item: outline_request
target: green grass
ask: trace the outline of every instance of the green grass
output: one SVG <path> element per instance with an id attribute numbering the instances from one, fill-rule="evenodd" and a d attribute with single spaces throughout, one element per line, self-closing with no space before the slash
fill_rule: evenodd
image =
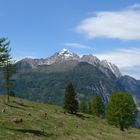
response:
<path id="1" fill-rule="evenodd" d="M 0 140 L 140 140 L 140 130 L 136 129 L 132 129 L 132 128 L 127 131 L 123 132 L 121 132 L 118 128 L 108 125 L 106 121 L 86 114 L 81 114 L 78 116 L 68 114 L 64 114 L 63 110 L 61 107 L 53 105 L 48 105 L 36 103 L 24 100 L 17 98 L 12 98 L 10 99 L 10 103 L 6 104 L 4 104 L 5 97 L 4 96 L 0 96 L 0 134 Z M 24 122 L 16 124 L 12 120 L 12 119 L 17 117 L 18 118 L 22 118 Z M 48 119 L 44 117 L 46 111 L 48 115 Z M 4 112 L 1 111 L 3 109 L 7 110 Z M 31 116 L 28 115 L 30 112 Z"/>

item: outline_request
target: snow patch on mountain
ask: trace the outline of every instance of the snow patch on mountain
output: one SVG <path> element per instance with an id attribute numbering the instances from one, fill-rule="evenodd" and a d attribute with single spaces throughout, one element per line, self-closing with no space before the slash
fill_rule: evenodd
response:
<path id="1" fill-rule="evenodd" d="M 64 56 L 66 58 L 73 57 L 73 53 L 72 53 L 68 50 L 66 49 L 64 49 L 57 54 L 60 56 Z"/>

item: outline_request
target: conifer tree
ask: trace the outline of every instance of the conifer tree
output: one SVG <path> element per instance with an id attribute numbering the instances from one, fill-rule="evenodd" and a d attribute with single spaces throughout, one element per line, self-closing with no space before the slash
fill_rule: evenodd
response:
<path id="1" fill-rule="evenodd" d="M 0 67 L 2 68 L 3 72 L 4 82 L 4 86 L 6 90 L 7 96 L 7 101 L 9 101 L 9 97 L 11 89 L 12 83 L 13 82 L 12 77 L 13 73 L 15 73 L 16 69 L 12 61 L 12 59 L 10 53 L 11 49 L 9 47 L 10 42 L 6 40 L 8 39 L 5 38 L 0 38 Z"/>
<path id="2" fill-rule="evenodd" d="M 128 129 L 128 127 L 132 125 L 132 124 L 135 120 L 136 116 L 136 106 L 133 99 L 131 95 L 123 92 L 117 92 L 113 94 L 112 94 L 109 101 L 107 105 L 106 112 L 106 118 L 109 123 L 118 127 L 120 127 L 120 130 L 124 131 L 125 128 Z"/>
<path id="3" fill-rule="evenodd" d="M 76 96 L 72 83 L 69 83 L 66 88 L 65 92 L 64 103 L 64 108 L 67 112 L 72 114 L 77 113 L 78 109 L 78 102 L 76 98 Z"/>

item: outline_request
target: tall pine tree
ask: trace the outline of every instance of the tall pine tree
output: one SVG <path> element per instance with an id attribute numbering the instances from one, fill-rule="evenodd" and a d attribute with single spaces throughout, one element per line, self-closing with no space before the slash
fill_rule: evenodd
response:
<path id="1" fill-rule="evenodd" d="M 12 59 L 10 53 L 11 49 L 9 47 L 10 42 L 6 40 L 8 39 L 4 38 L 0 38 L 0 66 L 3 70 L 4 84 L 4 88 L 5 86 L 7 97 L 7 101 L 9 101 L 9 97 L 11 90 L 13 80 L 12 77 L 13 73 L 15 73 L 16 69 L 13 63 L 12 64 Z"/>
<path id="2" fill-rule="evenodd" d="M 64 103 L 64 108 L 67 112 L 72 114 L 77 113 L 78 109 L 78 102 L 76 98 L 76 94 L 73 87 L 72 83 L 69 83 L 66 88 L 65 92 Z"/>

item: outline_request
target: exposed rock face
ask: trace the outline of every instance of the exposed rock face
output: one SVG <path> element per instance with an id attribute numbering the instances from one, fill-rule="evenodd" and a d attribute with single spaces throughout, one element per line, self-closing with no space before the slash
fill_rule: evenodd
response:
<path id="1" fill-rule="evenodd" d="M 96 56 L 90 55 L 83 55 L 80 60 L 80 61 L 85 62 L 86 62 L 95 66 L 96 66 L 100 65 L 100 61 Z"/>
<path id="2" fill-rule="evenodd" d="M 116 65 L 106 61 L 107 60 L 103 60 L 99 63 L 104 67 L 107 68 L 112 71 L 114 75 L 118 78 L 122 76 L 122 75 L 119 69 Z"/>
<path id="3" fill-rule="evenodd" d="M 64 49 L 56 53 L 50 57 L 45 59 L 36 59 L 26 58 L 16 63 L 19 65 L 20 69 L 23 67 L 23 69 L 21 70 L 23 70 L 27 67 L 31 69 L 34 69 L 39 66 L 44 65 L 51 65 L 57 63 L 61 63 L 65 61 L 72 60 L 76 60 L 80 62 L 86 62 L 93 65 L 94 66 L 99 67 L 101 71 L 105 73 L 105 74 L 109 76 L 108 70 L 110 70 L 116 77 L 117 78 L 121 77 L 121 73 L 116 65 L 110 63 L 105 60 L 100 61 L 96 56 L 90 55 L 84 55 L 81 57 L 75 53 L 73 53 L 66 49 Z"/>
<path id="4" fill-rule="evenodd" d="M 56 53 L 52 56 L 48 58 L 44 61 L 44 65 L 50 65 L 56 63 L 60 63 L 64 61 L 71 60 L 79 60 L 80 58 L 77 54 L 73 53 L 66 49 L 63 49 L 63 50 Z"/>

